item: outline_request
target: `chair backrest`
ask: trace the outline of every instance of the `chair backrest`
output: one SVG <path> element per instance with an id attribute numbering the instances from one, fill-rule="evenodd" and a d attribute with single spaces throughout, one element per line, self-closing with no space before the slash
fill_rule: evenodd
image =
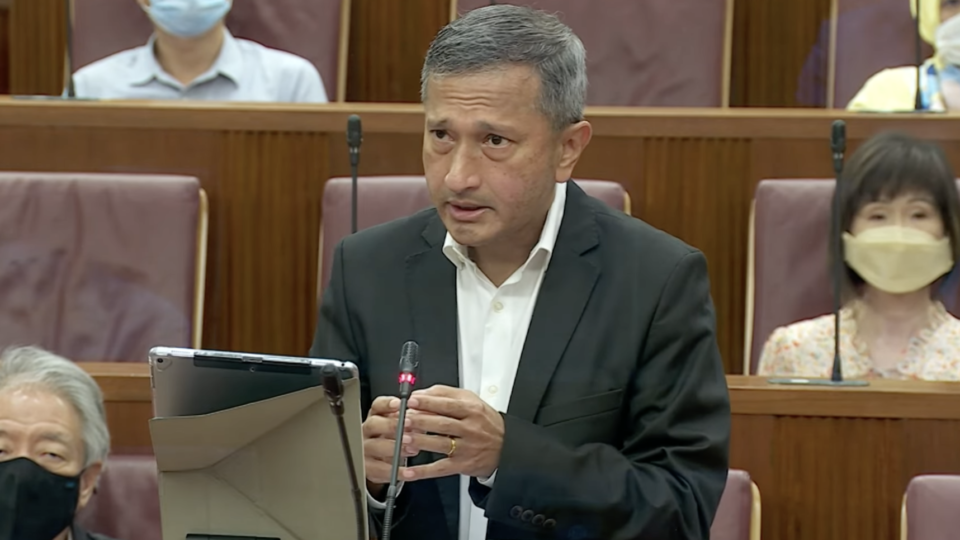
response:
<path id="1" fill-rule="evenodd" d="M 198 346 L 201 340 L 206 244 L 206 198 L 195 178 L 176 176 L 0 172 L 0 346 L 35 344 L 77 361 L 145 361 L 150 346 Z"/>
<path id="2" fill-rule="evenodd" d="M 787 179 L 783 180 L 764 180 L 757 186 L 750 226 L 750 242 L 748 268 L 745 373 L 755 374 L 763 345 L 776 327 L 831 313 L 833 308 L 832 284 L 828 261 L 831 208 L 835 182 L 829 179 Z M 943 302 L 948 310 L 957 315 L 959 306 L 956 284 L 949 281 L 941 289 Z"/>
<path id="3" fill-rule="evenodd" d="M 118 539 L 161 540 L 161 522 L 156 463 L 152 456 L 121 456 L 110 456 L 95 493 L 87 505 L 77 516 L 77 523 L 87 531 Z"/>
<path id="4" fill-rule="evenodd" d="M 360 230 L 406 216 L 431 206 L 424 176 L 372 176 L 358 178 L 357 217 L 357 228 Z M 324 186 L 320 246 L 318 300 L 329 279 L 334 248 L 341 239 L 351 233 L 352 191 L 351 178 L 332 178 Z M 589 195 L 602 200 L 612 207 L 630 213 L 630 196 L 618 182 L 591 180 L 576 180 L 577 184 Z"/>
<path id="5" fill-rule="evenodd" d="M 912 18 L 909 0 L 836 0 L 837 14 L 835 25 L 835 59 L 832 66 L 833 92 L 832 107 L 844 108 L 869 78 L 883 69 L 916 64 L 916 21 Z M 921 58 L 926 59 L 932 55 L 932 48 L 926 43 L 922 43 Z"/>
<path id="6" fill-rule="evenodd" d="M 525 5 L 560 14 L 561 19 L 580 37 L 587 51 L 589 87 L 587 101 L 589 105 L 621 106 L 719 107 L 728 105 L 733 0 L 605 0 L 599 10 L 596 2 L 580 0 L 509 0 L 501 3 Z M 457 12 L 464 13 L 489 4 L 488 0 L 457 0 Z"/>
<path id="7" fill-rule="evenodd" d="M 235 2 L 226 22 L 234 36 L 255 41 L 269 47 L 289 52 L 310 60 L 320 73 L 330 100 L 343 101 L 345 95 L 346 61 L 351 0 L 241 0 Z M 149 38 L 153 30 L 152 23 L 135 0 L 74 0 L 74 23 L 73 46 L 75 70 L 120 51 L 143 45 Z"/>
<path id="8" fill-rule="evenodd" d="M 728 473 L 726 485 L 710 531 L 710 540 L 759 540 L 760 524 L 760 498 L 758 489 L 747 472 L 742 470 L 731 469 Z"/>
<path id="9" fill-rule="evenodd" d="M 906 491 L 903 515 L 907 525 L 901 529 L 907 533 L 902 540 L 955 540 L 960 530 L 960 482 L 960 476 L 952 475 L 924 475 L 915 477 L 909 483 Z"/>

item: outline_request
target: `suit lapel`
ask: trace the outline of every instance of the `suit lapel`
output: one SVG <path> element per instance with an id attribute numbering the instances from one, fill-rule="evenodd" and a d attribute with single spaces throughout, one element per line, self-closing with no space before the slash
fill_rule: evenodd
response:
<path id="1" fill-rule="evenodd" d="M 600 242 L 594 211 L 589 207 L 586 194 L 572 181 L 568 187 L 568 196 L 563 219 L 552 257 L 541 286 L 525 341 L 507 413 L 524 420 L 533 421 L 554 372 L 580 320 L 600 273 L 593 248 Z"/>
<path id="2" fill-rule="evenodd" d="M 423 389 L 439 384 L 454 387 L 460 387 L 458 343 L 456 280 L 456 268 L 441 251 L 446 230 L 438 217 L 433 217 L 423 232 L 423 249 L 407 258 L 406 265 L 407 291 L 413 325 L 413 338 L 420 345 L 420 364 L 416 388 Z M 451 538 L 457 538 L 459 518 L 459 477 L 439 478 L 436 482 Z M 441 456 L 424 453 L 411 461 L 411 465 L 433 462 Z"/>

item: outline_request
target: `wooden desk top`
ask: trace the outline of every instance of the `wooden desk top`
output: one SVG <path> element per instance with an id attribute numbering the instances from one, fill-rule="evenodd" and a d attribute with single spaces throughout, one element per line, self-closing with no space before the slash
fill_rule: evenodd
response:
<path id="1" fill-rule="evenodd" d="M 342 135 L 349 114 L 362 115 L 364 133 L 419 134 L 423 129 L 423 107 L 417 104 L 368 103 L 290 104 L 282 103 L 223 103 L 196 101 L 76 101 L 37 100 L 0 97 L 0 126 L 44 126 L 147 129 L 236 130 L 255 132 L 328 132 Z M 842 119 L 848 122 L 847 132 L 850 139 L 863 139 L 881 130 L 894 129 L 936 140 L 956 140 L 960 113 L 928 114 L 924 113 L 878 114 L 816 109 L 587 107 L 586 116 L 593 126 L 594 137 L 685 137 L 765 139 L 824 138 L 833 120 Z"/>
<path id="2" fill-rule="evenodd" d="M 733 414 L 826 417 L 942 419 L 960 420 L 960 384 L 943 382 L 897 381 L 876 380 L 865 387 L 794 386 L 769 384 L 766 378 L 747 376 L 727 376 Z M 152 402 L 149 365 L 145 363 L 79 363 L 100 384 L 106 402 Z"/>

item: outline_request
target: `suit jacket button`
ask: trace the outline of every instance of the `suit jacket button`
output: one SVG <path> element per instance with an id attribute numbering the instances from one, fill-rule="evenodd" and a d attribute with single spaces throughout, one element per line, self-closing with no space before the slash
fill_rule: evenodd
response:
<path id="1" fill-rule="evenodd" d="M 544 521 L 543 526 L 544 527 L 548 529 L 554 529 L 556 525 L 556 521 L 553 519 L 548 519 Z"/>
<path id="2" fill-rule="evenodd" d="M 515 519 L 520 518 L 521 514 L 522 514 L 523 510 L 520 506 L 514 506 L 510 511 L 510 517 Z"/>
<path id="3" fill-rule="evenodd" d="M 537 515 L 533 517 L 532 524 L 538 526 L 542 525 L 545 521 L 545 516 L 541 514 L 537 514 Z"/>
<path id="4" fill-rule="evenodd" d="M 534 512 L 530 510 L 525 510 L 521 515 L 521 520 L 525 522 L 530 522 L 534 515 Z"/>

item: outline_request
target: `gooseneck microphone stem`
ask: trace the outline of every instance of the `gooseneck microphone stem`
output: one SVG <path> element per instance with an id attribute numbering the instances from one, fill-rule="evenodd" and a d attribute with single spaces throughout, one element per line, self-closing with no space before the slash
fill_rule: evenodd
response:
<path id="1" fill-rule="evenodd" d="M 389 485 L 388 484 L 383 523 L 383 533 L 380 540 L 390 540 L 394 510 L 398 489 L 397 484 L 400 465 L 405 418 L 410 395 L 415 384 L 419 361 L 419 345 L 413 341 L 407 341 L 403 346 L 401 353 L 399 380 L 400 385 L 399 392 L 400 404 L 398 412 L 398 421 L 395 438 L 394 448 Z"/>
<path id="2" fill-rule="evenodd" d="M 357 223 L 358 178 L 358 170 L 360 154 L 360 147 L 362 143 L 362 126 L 360 116 L 353 114 L 348 118 L 347 133 L 347 139 L 349 150 L 351 173 L 352 188 L 351 207 L 351 233 L 356 233 L 358 228 Z"/>
<path id="3" fill-rule="evenodd" d="M 354 505 L 356 524 L 356 540 L 365 540 L 365 518 L 363 510 L 363 493 L 360 488 L 357 472 L 350 445 L 344 417 L 343 391 L 343 383 L 339 373 L 335 367 L 328 365 L 323 368 L 323 385 L 325 393 L 337 422 L 340 440 L 346 463 L 351 485 L 351 493 Z"/>
<path id="4" fill-rule="evenodd" d="M 916 79 L 916 86 L 914 110 L 919 111 L 924 110 L 923 97 L 921 87 L 921 75 L 923 62 L 922 55 L 921 17 L 922 8 L 919 0 L 915 2 L 916 10 L 915 47 Z"/>
<path id="5" fill-rule="evenodd" d="M 834 233 L 831 241 L 833 265 L 834 327 L 834 357 L 831 376 L 831 382 L 839 382 L 843 381 L 840 345 L 840 317 L 842 290 L 843 258 L 841 225 L 840 221 L 841 181 L 846 143 L 846 128 L 844 120 L 835 120 L 832 125 L 831 144 L 833 155 L 833 166 L 835 174 L 835 187 L 833 201 L 833 218 L 832 229 Z"/>
<path id="6" fill-rule="evenodd" d="M 73 16 L 72 4 L 71 0 L 64 0 L 66 27 L 65 69 L 65 92 L 67 98 L 76 98 L 76 91 L 73 73 L 73 27 L 74 23 Z"/>

